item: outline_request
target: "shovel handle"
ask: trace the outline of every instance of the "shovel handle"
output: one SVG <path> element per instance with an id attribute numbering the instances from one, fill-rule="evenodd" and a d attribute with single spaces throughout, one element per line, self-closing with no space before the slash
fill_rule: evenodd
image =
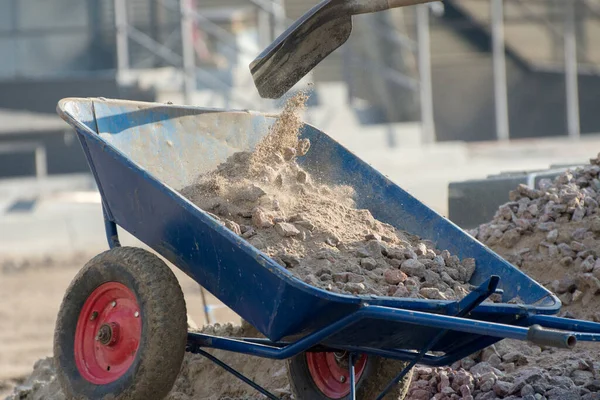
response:
<path id="1" fill-rule="evenodd" d="M 351 14 L 355 15 L 358 14 L 371 13 L 389 9 L 414 5 L 437 1 L 439 0 L 351 0 L 348 6 L 351 11 Z"/>

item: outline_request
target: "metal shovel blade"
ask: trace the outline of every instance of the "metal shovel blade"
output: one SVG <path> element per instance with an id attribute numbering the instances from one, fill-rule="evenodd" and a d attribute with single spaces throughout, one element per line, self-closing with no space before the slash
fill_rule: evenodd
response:
<path id="1" fill-rule="evenodd" d="M 320 3 L 299 19 L 258 56 L 250 65 L 250 70 L 259 93 L 261 97 L 274 99 L 279 98 L 284 94 L 319 63 L 348 39 L 352 29 L 352 22 L 351 15 L 347 13 L 340 13 L 339 1 L 331 0 Z"/>
<path id="2" fill-rule="evenodd" d="M 336 49 L 346 42 L 352 30 L 352 15 L 376 12 L 392 8 L 431 2 L 437 0 L 324 0 L 306 13 L 281 35 L 250 64 L 250 70 L 259 93 L 264 98 L 279 98 L 319 63 Z"/>

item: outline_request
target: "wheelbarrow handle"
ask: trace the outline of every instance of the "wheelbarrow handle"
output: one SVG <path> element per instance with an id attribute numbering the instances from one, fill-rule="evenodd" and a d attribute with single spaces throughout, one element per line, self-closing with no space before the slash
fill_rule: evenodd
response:
<path id="1" fill-rule="evenodd" d="M 542 326 L 536 324 L 529 327 L 527 336 L 527 340 L 540 346 L 546 346 L 567 349 L 572 349 L 575 345 L 577 341 L 576 337 L 563 331 L 561 331 L 543 328 Z"/>
<path id="2" fill-rule="evenodd" d="M 345 7 L 354 15 L 358 14 L 371 13 L 389 9 L 414 5 L 437 1 L 439 0 L 351 0 Z"/>

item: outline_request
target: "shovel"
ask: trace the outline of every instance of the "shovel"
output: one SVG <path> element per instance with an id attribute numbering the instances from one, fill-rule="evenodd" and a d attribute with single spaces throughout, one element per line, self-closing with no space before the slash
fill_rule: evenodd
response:
<path id="1" fill-rule="evenodd" d="M 250 70 L 255 84 L 261 97 L 274 99 L 279 98 L 284 94 L 318 64 L 348 39 L 352 30 L 352 15 L 371 13 L 393 8 L 431 2 L 436 0 L 324 0 L 299 18 L 255 59 L 250 64 Z"/>

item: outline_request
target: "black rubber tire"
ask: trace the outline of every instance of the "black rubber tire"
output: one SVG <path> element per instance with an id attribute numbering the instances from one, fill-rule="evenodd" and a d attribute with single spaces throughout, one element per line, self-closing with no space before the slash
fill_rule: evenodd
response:
<path id="1" fill-rule="evenodd" d="M 54 360 L 59 381 L 67 399 L 83 400 L 88 399 L 134 400 L 163 399 L 171 389 L 181 368 L 187 340 L 187 318 L 186 307 L 182 291 L 174 274 L 162 260 L 153 254 L 143 249 L 130 247 L 119 247 L 105 252 L 95 257 L 86 264 L 73 280 L 66 292 L 57 317 L 54 339 Z M 96 287 L 107 282 L 118 282 L 126 286 L 135 294 L 143 317 L 140 341 L 136 357 L 131 366 L 119 379 L 108 384 L 100 385 L 93 384 L 81 376 L 76 366 L 74 355 L 74 344 L 75 330 L 81 309 L 86 300 Z"/>
<path id="2" fill-rule="evenodd" d="M 361 377 L 357 383 L 356 394 L 356 400 L 371 400 L 376 398 L 386 386 L 408 363 L 374 356 L 369 356 L 365 369 Z M 305 353 L 302 353 L 288 360 L 288 374 L 291 390 L 297 400 L 330 400 L 330 398 L 324 395 L 315 384 L 310 374 L 306 358 Z M 383 400 L 403 400 L 406 396 L 412 377 L 412 369 L 400 383 L 396 385 Z M 347 399 L 351 396 L 346 396 L 343 400 Z"/>

